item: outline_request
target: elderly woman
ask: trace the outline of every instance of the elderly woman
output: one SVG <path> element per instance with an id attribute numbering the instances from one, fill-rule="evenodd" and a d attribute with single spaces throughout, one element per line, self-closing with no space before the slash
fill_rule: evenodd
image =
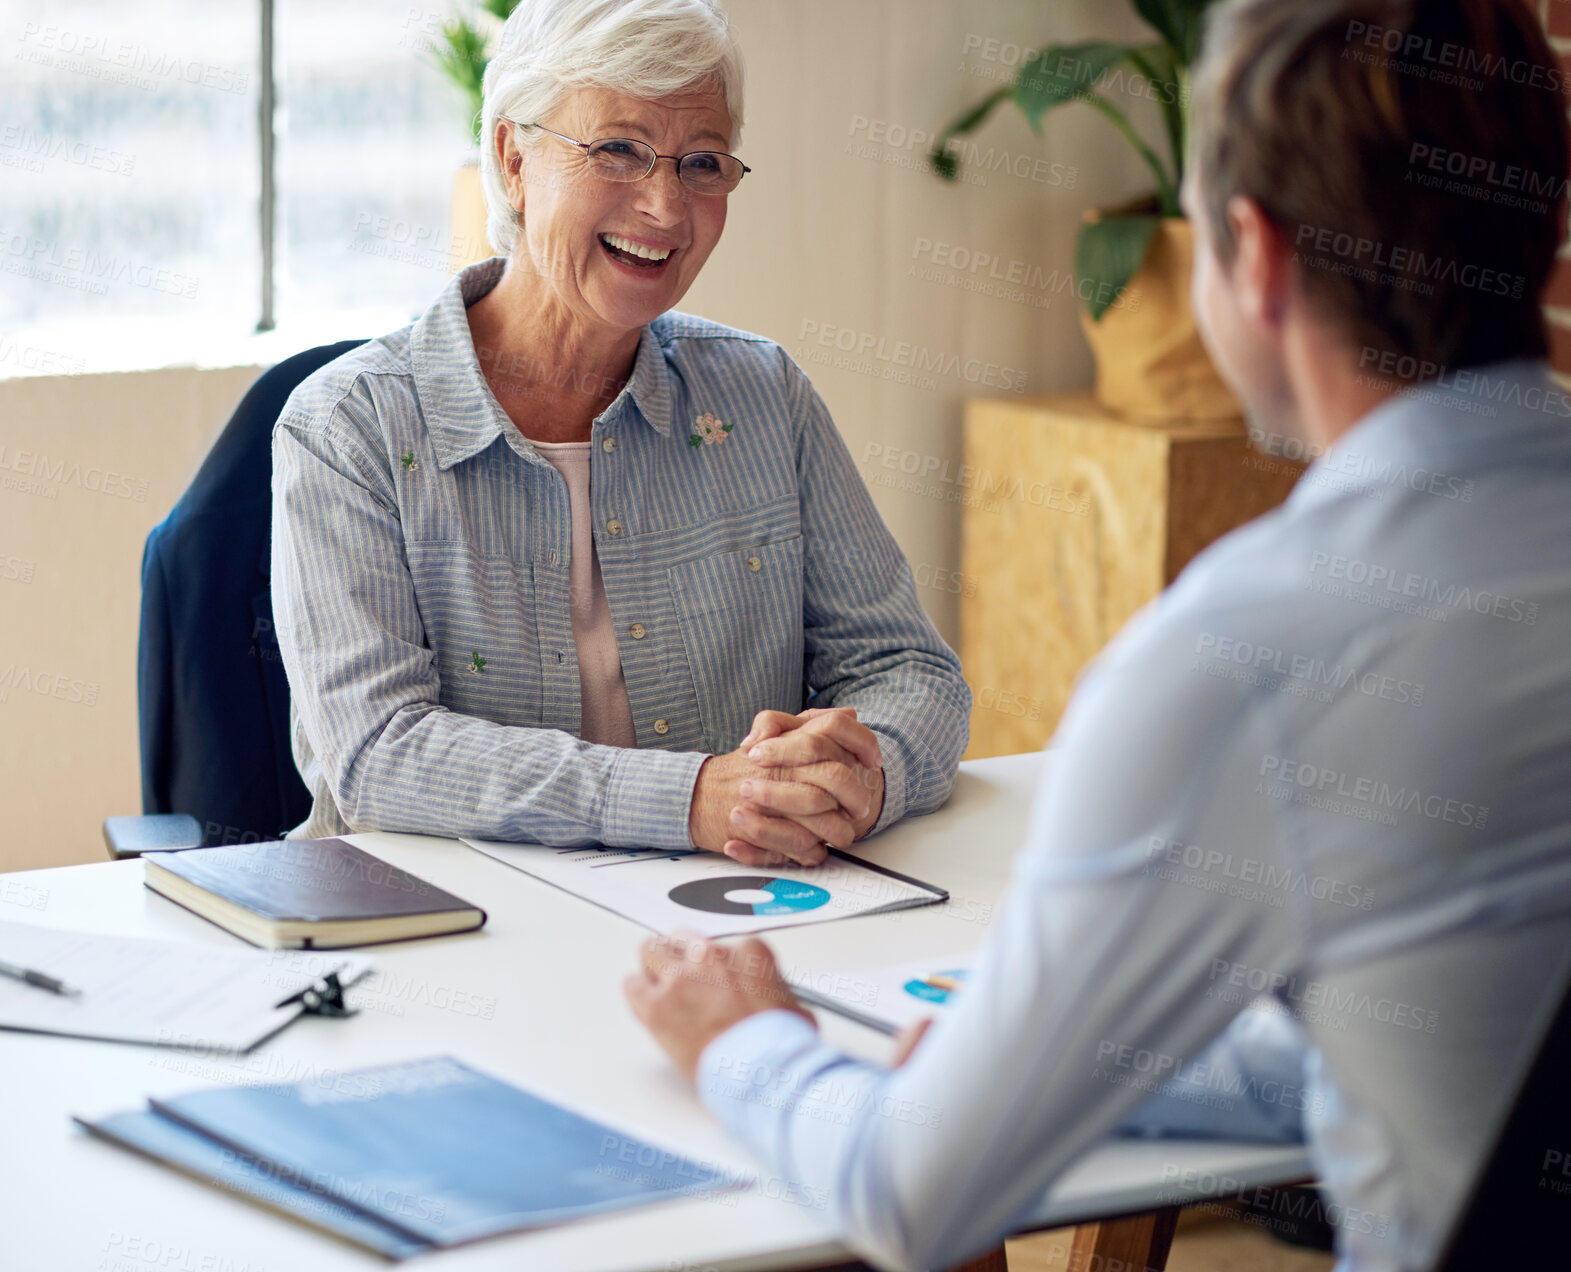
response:
<path id="1" fill-rule="evenodd" d="M 721 238 L 729 196 L 749 170 L 733 153 L 742 117 L 740 59 L 722 11 L 705 0 L 525 0 L 508 22 L 484 83 L 482 170 L 494 257 L 461 272 L 416 322 L 330 363 L 293 393 L 274 437 L 273 602 L 291 692 L 295 759 L 315 798 L 299 837 L 381 829 L 552 843 L 711 849 L 753 866 L 822 861 L 825 852 L 945 801 L 966 739 L 970 697 L 956 659 L 917 603 L 911 570 L 878 514 L 821 400 L 798 367 L 774 342 L 673 311 Z"/>

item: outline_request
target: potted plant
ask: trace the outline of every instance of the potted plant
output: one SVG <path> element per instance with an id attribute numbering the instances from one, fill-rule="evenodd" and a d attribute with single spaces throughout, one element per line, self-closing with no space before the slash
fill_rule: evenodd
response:
<path id="1" fill-rule="evenodd" d="M 490 59 L 492 42 L 520 0 L 477 0 L 472 17 L 462 14 L 443 23 L 431 57 L 443 74 L 462 92 L 467 106 L 471 140 L 478 151 L 483 103 L 483 77 Z M 477 156 L 462 166 L 455 177 L 450 215 L 449 257 L 452 272 L 493 255 L 485 231 L 486 216 Z"/>
<path id="2" fill-rule="evenodd" d="M 1045 114 L 1076 100 L 1103 114 L 1150 168 L 1156 187 L 1150 195 L 1124 207 L 1089 211 L 1076 241 L 1075 272 L 1084 307 L 1082 325 L 1096 360 L 1096 395 L 1103 405 L 1126 415 L 1168 418 L 1223 419 L 1240 415 L 1238 404 L 1211 364 L 1197 333 L 1188 298 L 1194 239 L 1177 201 L 1185 163 L 1190 68 L 1198 53 L 1204 14 L 1212 0 L 1132 0 L 1133 7 L 1159 38 L 1139 45 L 1096 40 L 1042 48 L 1023 60 L 1013 81 L 981 99 L 949 124 L 927 156 L 936 174 L 953 182 L 960 172 L 957 140 L 978 128 L 1000 104 L 1012 101 L 1039 135 Z M 1100 90 L 1116 76 L 1130 76 L 1159 107 L 1168 156 L 1165 160 L 1137 132 L 1126 113 Z"/>

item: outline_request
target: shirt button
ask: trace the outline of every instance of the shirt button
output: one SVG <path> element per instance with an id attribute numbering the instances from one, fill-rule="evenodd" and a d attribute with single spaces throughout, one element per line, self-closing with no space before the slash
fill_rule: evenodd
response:
<path id="1" fill-rule="evenodd" d="M 642 640 L 646 634 L 646 630 L 642 624 L 634 622 L 630 627 L 629 631 L 634 640 Z"/>
<path id="2" fill-rule="evenodd" d="M 747 565 L 750 571 L 755 572 L 759 572 L 762 567 L 762 563 L 759 557 L 755 556 L 750 556 L 747 560 Z"/>
<path id="3" fill-rule="evenodd" d="M 654 727 L 655 732 L 660 735 L 665 735 L 669 730 L 669 725 L 667 719 L 662 718 L 655 720 Z"/>
<path id="4" fill-rule="evenodd" d="M 612 518 L 607 521 L 606 526 L 607 532 L 614 537 L 620 535 L 622 528 L 620 521 L 616 518 Z"/>
<path id="5" fill-rule="evenodd" d="M 616 442 L 614 436 L 606 436 L 602 441 L 601 445 L 604 452 L 609 453 L 614 452 L 616 448 Z"/>

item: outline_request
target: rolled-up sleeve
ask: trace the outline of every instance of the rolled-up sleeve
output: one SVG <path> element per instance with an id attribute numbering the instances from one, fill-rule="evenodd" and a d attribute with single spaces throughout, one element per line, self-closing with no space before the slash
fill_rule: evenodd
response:
<path id="1" fill-rule="evenodd" d="M 877 510 L 826 407 L 801 370 L 786 357 L 788 404 L 800 434 L 798 465 L 804 545 L 804 668 L 814 707 L 851 707 L 881 741 L 886 796 L 874 833 L 908 815 L 933 812 L 947 800 L 969 735 L 971 697 L 956 654 L 943 640 L 918 600 L 911 568 Z"/>
<path id="2" fill-rule="evenodd" d="M 274 432 L 272 567 L 274 620 L 296 710 L 318 768 L 317 778 L 350 831 L 382 830 L 572 844 L 689 848 L 688 813 L 702 753 L 623 749 L 586 743 L 563 730 L 503 725 L 440 705 L 440 673 L 427 638 L 406 556 L 394 482 L 384 455 L 379 464 L 341 421 L 341 413 L 375 409 L 351 393 L 327 411 L 287 409 Z"/>

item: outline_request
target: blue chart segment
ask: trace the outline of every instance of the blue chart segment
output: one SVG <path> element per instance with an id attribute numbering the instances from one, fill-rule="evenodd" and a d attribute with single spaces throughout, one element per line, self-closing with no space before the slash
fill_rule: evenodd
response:
<path id="1" fill-rule="evenodd" d="M 798 880 L 763 876 L 727 876 L 690 881 L 671 889 L 668 896 L 671 901 L 688 908 L 715 913 L 734 915 L 777 916 L 816 909 L 828 903 L 832 896 L 826 889 Z"/>
<path id="2" fill-rule="evenodd" d="M 935 1005 L 946 1005 L 968 977 L 969 973 L 967 969 L 954 969 L 932 973 L 927 978 L 911 978 L 903 986 L 906 993 Z"/>

